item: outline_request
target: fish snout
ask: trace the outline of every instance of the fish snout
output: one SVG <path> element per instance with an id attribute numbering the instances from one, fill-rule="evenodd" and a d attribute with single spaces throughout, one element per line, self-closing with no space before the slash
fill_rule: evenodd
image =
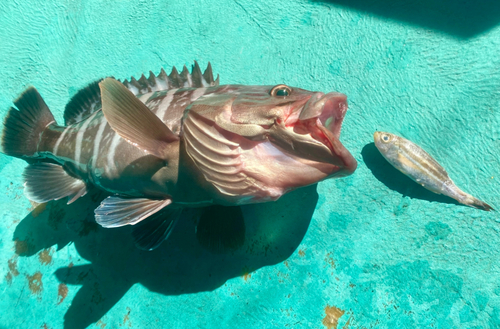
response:
<path id="1" fill-rule="evenodd" d="M 299 117 L 299 119 L 308 129 L 312 137 L 328 148 L 330 155 L 325 161 L 332 163 L 339 167 L 344 174 L 350 174 L 357 168 L 357 162 L 340 141 L 341 127 L 348 107 L 347 102 L 347 96 L 341 93 L 335 92 L 325 94 L 321 93 L 316 93 L 306 104 Z"/>

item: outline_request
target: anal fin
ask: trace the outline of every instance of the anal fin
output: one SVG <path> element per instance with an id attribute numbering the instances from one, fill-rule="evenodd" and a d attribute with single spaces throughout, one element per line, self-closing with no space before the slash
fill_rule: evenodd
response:
<path id="1" fill-rule="evenodd" d="M 23 173 L 25 192 L 27 198 L 38 203 L 43 203 L 54 200 L 58 200 L 64 197 L 69 197 L 68 205 L 87 193 L 87 188 L 86 183 L 82 180 L 69 175 L 61 165 L 50 163 L 35 163 L 27 166 Z"/>
<path id="2" fill-rule="evenodd" d="M 95 218 L 97 223 L 106 228 L 117 227 L 128 225 L 134 225 L 154 214 L 173 202 L 170 199 L 156 200 L 144 198 L 128 198 L 117 196 L 111 196 L 103 200 L 100 205 L 95 211 Z"/>
<path id="3" fill-rule="evenodd" d="M 226 250 L 233 250 L 242 246 L 245 240 L 245 226 L 243 214 L 240 206 L 223 206 L 215 205 L 203 209 L 203 212 L 196 228 L 196 235 L 199 242 L 202 246 L 215 253 L 223 252 Z"/>

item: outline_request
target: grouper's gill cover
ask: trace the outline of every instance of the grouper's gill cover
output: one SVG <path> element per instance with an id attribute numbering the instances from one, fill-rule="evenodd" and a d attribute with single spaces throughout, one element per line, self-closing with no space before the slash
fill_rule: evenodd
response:
<path id="1" fill-rule="evenodd" d="M 185 67 L 180 74 L 175 69 L 167 76 L 163 70 L 158 74 L 122 82 L 109 78 L 94 83 L 83 89 L 68 104 L 65 114 L 66 126 L 58 126 L 37 90 L 31 87 L 14 102 L 17 108 L 11 108 L 6 118 L 1 150 L 8 155 L 24 158 L 30 162 L 24 175 L 27 196 L 34 201 L 43 202 L 68 197 L 73 202 L 93 187 L 112 193 L 95 211 L 96 222 L 105 227 L 134 225 L 134 238 L 140 248 L 152 250 L 167 238 L 185 209 L 217 205 L 228 206 L 275 200 L 288 191 L 329 178 L 350 175 L 356 168 L 356 161 L 339 141 L 341 125 L 347 109 L 346 95 L 341 94 L 312 92 L 284 85 L 272 86 L 218 85 L 219 79 L 214 80 L 210 64 L 203 75 L 196 61 L 191 74 Z M 224 245 L 219 238 L 197 237 L 206 246 Z M 243 221 L 238 217 L 220 220 L 220 227 L 244 227 L 223 221 Z M 203 210 L 199 210 L 201 225 L 205 230 Z"/>

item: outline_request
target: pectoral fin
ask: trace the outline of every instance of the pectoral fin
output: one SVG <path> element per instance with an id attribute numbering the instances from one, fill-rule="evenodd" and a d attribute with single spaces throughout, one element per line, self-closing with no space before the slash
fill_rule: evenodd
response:
<path id="1" fill-rule="evenodd" d="M 166 156 L 165 152 L 169 144 L 179 140 L 178 136 L 172 133 L 168 127 L 143 103 L 129 90 L 121 83 L 112 78 L 107 78 L 98 84 L 101 90 L 102 110 L 106 119 L 114 131 L 123 138 L 133 145 L 143 150 L 160 158 L 164 159 Z"/>
<path id="2" fill-rule="evenodd" d="M 117 196 L 111 196 L 106 198 L 95 211 L 95 218 L 97 223 L 106 228 L 117 227 L 136 224 L 159 211 L 171 203 L 171 199 L 157 200 L 153 200 L 145 198 L 124 198 Z"/>

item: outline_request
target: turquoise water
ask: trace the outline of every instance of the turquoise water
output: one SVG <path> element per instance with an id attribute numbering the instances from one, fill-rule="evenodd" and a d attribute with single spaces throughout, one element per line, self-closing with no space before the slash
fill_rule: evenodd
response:
<path id="1" fill-rule="evenodd" d="M 500 177 L 500 27 L 500 6 L 491 1 L 463 2 L 400 1 L 396 7 L 389 1 L 210 1 L 30 1 L 0 3 L 0 71 L 2 75 L 0 106 L 2 117 L 25 86 L 36 85 L 60 123 L 65 104 L 77 90 L 94 80 L 108 75 L 121 79 L 198 62 L 204 68 L 209 60 L 223 83 L 272 85 L 282 83 L 311 90 L 344 92 L 349 98 L 349 108 L 340 139 L 360 163 L 356 172 L 347 178 L 331 180 L 295 192 L 274 203 L 244 207 L 247 240 L 241 250 L 215 255 L 200 247 L 194 235 L 194 222 L 181 222 L 167 242 L 157 250 L 149 253 L 134 249 L 129 228 L 104 230 L 92 221 L 96 197 L 88 196 L 70 206 L 58 201 L 36 208 L 23 196 L 21 173 L 25 162 L 0 155 L 1 218 L 0 225 L 0 328 L 211 328 L 500 328 L 499 215 L 462 206 L 426 191 L 399 174 L 383 160 L 371 142 L 374 130 L 390 131 L 418 143 L 437 158 L 460 188 L 499 208 L 498 184 Z"/>

